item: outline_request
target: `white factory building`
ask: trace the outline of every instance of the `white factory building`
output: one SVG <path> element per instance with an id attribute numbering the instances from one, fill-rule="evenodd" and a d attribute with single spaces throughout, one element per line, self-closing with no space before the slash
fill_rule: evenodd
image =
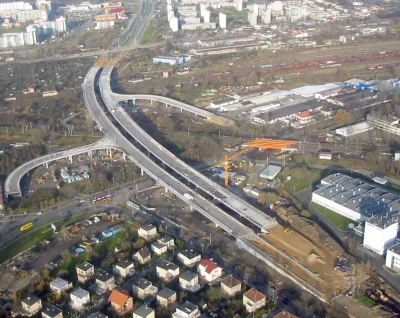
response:
<path id="1" fill-rule="evenodd" d="M 292 89 L 293 94 L 298 95 L 304 97 L 310 97 L 314 96 L 317 98 L 319 98 L 321 94 L 328 91 L 332 91 L 333 96 L 338 93 L 341 89 L 341 85 L 340 85 L 333 83 L 326 83 L 328 84 L 320 85 L 308 85 Z"/>
<path id="2" fill-rule="evenodd" d="M 387 250 L 385 266 L 393 270 L 400 272 L 400 243 L 394 245 Z"/>
<path id="3" fill-rule="evenodd" d="M 362 180 L 350 177 L 341 173 L 337 173 L 328 176 L 321 180 L 320 188 L 312 193 L 312 201 L 350 219 L 358 222 L 365 221 L 374 216 L 384 217 L 389 218 L 396 214 L 400 213 L 400 196 L 374 184 L 369 183 Z"/>
<path id="4" fill-rule="evenodd" d="M 387 218 L 383 216 L 379 215 L 375 215 L 366 221 L 365 224 L 363 246 L 368 249 L 380 255 L 383 255 L 387 249 L 395 244 L 398 230 L 398 217 L 391 217 Z"/>
<path id="5" fill-rule="evenodd" d="M 336 129 L 335 133 L 338 135 L 345 137 L 349 137 L 355 135 L 366 132 L 370 130 L 375 129 L 374 128 L 371 124 L 366 121 L 365 121 L 363 122 L 362 122 L 347 126 Z"/>

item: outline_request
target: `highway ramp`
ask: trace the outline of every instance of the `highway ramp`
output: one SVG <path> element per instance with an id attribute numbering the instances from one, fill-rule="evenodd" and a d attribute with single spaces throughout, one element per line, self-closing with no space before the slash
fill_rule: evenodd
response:
<path id="1" fill-rule="evenodd" d="M 123 100 L 124 95 L 117 94 L 113 93 L 110 85 L 113 67 L 107 67 L 101 72 L 99 87 L 104 103 L 118 123 L 136 140 L 151 153 L 169 167 L 176 172 L 202 190 L 210 195 L 216 200 L 220 202 L 255 225 L 263 231 L 277 224 L 275 220 L 258 209 L 200 173 L 181 160 L 161 145 L 148 134 L 124 111 L 119 102 Z M 166 103 L 164 97 L 151 95 L 127 95 L 124 100 L 132 98 L 138 99 L 142 96 L 150 96 L 154 100 Z M 200 109 L 194 111 L 192 108 L 197 108 L 193 106 L 184 104 L 186 108 L 193 112 L 202 111 L 210 113 Z M 178 107 L 183 107 L 181 102 L 172 101 L 175 103 L 180 103 Z M 172 103 L 170 98 L 167 103 Z"/>
<path id="2" fill-rule="evenodd" d="M 107 137 L 113 140 L 118 144 L 118 148 L 125 152 L 130 160 L 131 160 L 157 182 L 173 193 L 192 207 L 208 218 L 223 229 L 235 237 L 242 237 L 253 234 L 253 231 L 234 218 L 230 216 L 224 211 L 193 191 L 187 186 L 172 176 L 154 162 L 133 145 L 118 129 L 107 116 L 100 106 L 95 93 L 95 77 L 101 68 L 93 68 L 88 72 L 83 85 L 83 92 L 86 105 L 97 123 L 105 132 Z M 190 200 L 183 195 L 189 192 L 194 200 Z"/>

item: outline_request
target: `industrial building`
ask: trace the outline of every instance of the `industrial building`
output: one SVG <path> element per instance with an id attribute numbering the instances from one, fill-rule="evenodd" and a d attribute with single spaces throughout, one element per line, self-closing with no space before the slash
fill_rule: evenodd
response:
<path id="1" fill-rule="evenodd" d="M 183 57 L 167 56 L 157 56 L 153 58 L 153 63 L 157 63 L 174 65 L 181 64 L 184 62 L 184 58 Z"/>
<path id="2" fill-rule="evenodd" d="M 399 216 L 395 217 L 388 217 L 380 215 L 374 215 L 365 222 L 364 236 L 363 243 L 363 247 L 373 251 L 378 254 L 383 255 L 387 249 L 395 244 L 398 230 L 398 222 Z"/>
<path id="3" fill-rule="evenodd" d="M 279 166 L 273 165 L 269 165 L 260 173 L 260 177 L 261 179 L 274 180 L 275 178 L 281 170 L 281 167 Z"/>
<path id="4" fill-rule="evenodd" d="M 293 94 L 298 95 L 304 97 L 311 97 L 333 89 L 340 89 L 341 85 L 340 85 L 333 83 L 326 83 L 328 84 L 320 85 L 308 85 L 296 88 L 291 90 Z"/>
<path id="5" fill-rule="evenodd" d="M 400 272 L 400 243 L 397 244 L 387 249 L 386 259 L 385 266 L 395 271 Z"/>
<path id="6" fill-rule="evenodd" d="M 389 116 L 378 114 L 373 112 L 367 115 L 367 122 L 373 127 L 384 131 L 390 133 L 400 136 L 400 125 L 399 127 L 400 120 L 397 118 L 393 116 Z"/>
<path id="7" fill-rule="evenodd" d="M 372 218 L 373 216 L 390 218 L 400 212 L 400 196 L 383 188 L 359 179 L 350 177 L 341 173 L 337 173 L 328 176 L 321 180 L 320 188 L 316 190 L 312 193 L 312 201 L 326 208 L 344 216 L 352 220 L 359 222 Z"/>

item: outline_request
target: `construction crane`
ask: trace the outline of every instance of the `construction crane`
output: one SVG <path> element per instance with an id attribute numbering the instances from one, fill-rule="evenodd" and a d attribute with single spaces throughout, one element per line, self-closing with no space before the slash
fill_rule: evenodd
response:
<path id="1" fill-rule="evenodd" d="M 216 166 L 224 166 L 225 171 L 224 176 L 225 186 L 228 187 L 229 183 L 229 161 L 245 153 L 254 148 L 265 149 L 280 149 L 291 146 L 297 143 L 296 141 L 279 140 L 269 139 L 256 139 L 258 140 L 251 141 L 243 144 L 241 150 L 231 156 L 225 155 L 225 160 L 221 162 L 216 164 Z"/>

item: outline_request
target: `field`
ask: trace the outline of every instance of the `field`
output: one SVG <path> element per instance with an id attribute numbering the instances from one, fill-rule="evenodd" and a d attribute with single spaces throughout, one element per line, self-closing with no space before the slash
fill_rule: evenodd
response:
<path id="1" fill-rule="evenodd" d="M 325 216 L 328 220 L 338 228 L 343 231 L 347 231 L 349 223 L 355 223 L 355 222 L 333 211 L 313 202 L 310 202 L 311 206 L 315 209 L 321 214 Z"/>
<path id="2" fill-rule="evenodd" d="M 290 168 L 287 168 L 283 170 L 282 177 L 285 181 L 289 175 L 292 178 L 289 180 L 284 182 L 283 184 L 286 190 L 292 194 L 296 194 L 309 188 L 321 179 L 321 175 L 322 171 L 321 170 L 313 169 L 298 167 L 294 167 Z"/>

